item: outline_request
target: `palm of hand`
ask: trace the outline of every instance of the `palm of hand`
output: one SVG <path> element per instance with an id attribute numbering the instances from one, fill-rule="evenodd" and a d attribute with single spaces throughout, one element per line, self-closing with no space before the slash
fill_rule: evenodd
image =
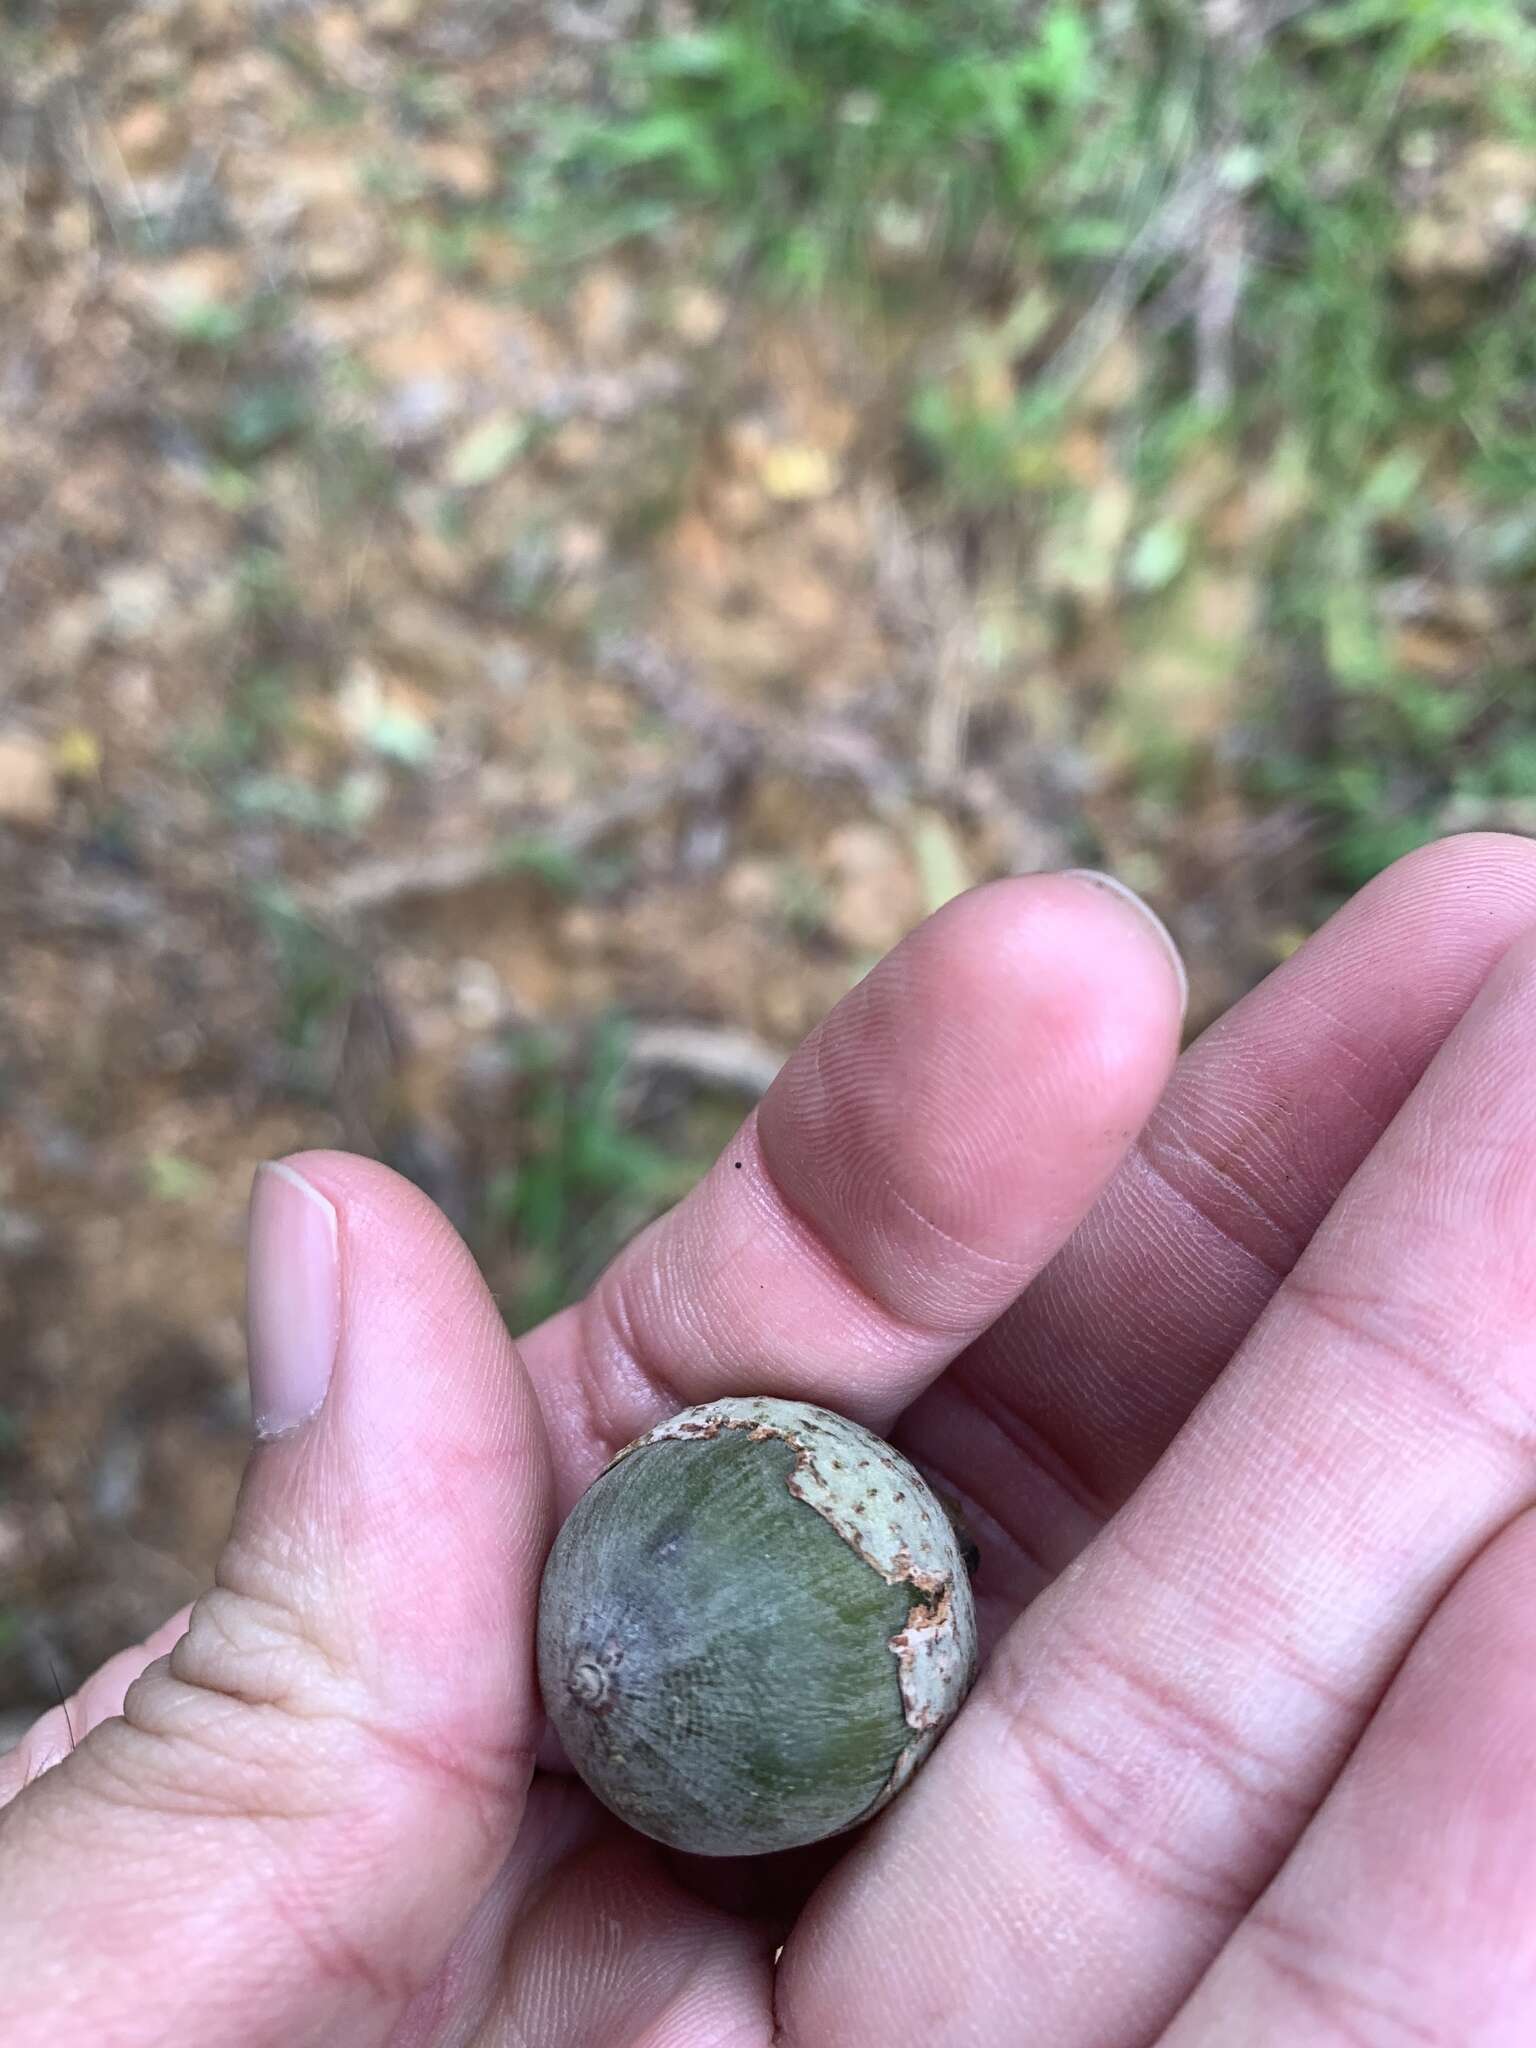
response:
<path id="1" fill-rule="evenodd" d="M 335 1377 L 320 1415 L 256 1455 L 216 1590 L 111 1719 L 158 1642 L 99 1673 L 77 1706 L 96 1733 L 0 1814 L 0 1979 L 21 1992 L 16 2048 L 61 2037 L 57 2002 L 28 1988 L 68 1983 L 80 2041 L 645 2048 L 863 2048 L 866 2043 L 1210 2044 L 1529 2040 L 1536 2018 L 1533 1669 L 1524 1610 L 1536 1573 L 1530 1302 L 1536 1298 L 1536 1096 L 1523 1048 L 1536 973 L 1536 862 L 1523 843 L 1463 839 L 1399 864 L 1169 1072 L 1178 1028 L 1176 982 L 1155 935 L 1113 897 L 1066 878 L 1001 884 L 960 901 L 908 942 L 814 1034 L 706 1184 L 619 1260 L 588 1301 L 511 1349 L 464 1256 L 420 1197 L 366 1164 L 319 1154 L 299 1165 L 341 1217 L 343 1314 Z M 743 1386 L 816 1398 L 889 1434 L 963 1503 L 981 1541 L 985 1674 L 917 1784 L 853 1844 L 741 1867 L 679 1860 L 620 1828 L 539 1746 L 529 1623 L 549 1528 L 614 1449 L 671 1409 Z M 0 1799 L 47 1760 L 59 1730 L 48 1721 L 0 1771 Z"/>

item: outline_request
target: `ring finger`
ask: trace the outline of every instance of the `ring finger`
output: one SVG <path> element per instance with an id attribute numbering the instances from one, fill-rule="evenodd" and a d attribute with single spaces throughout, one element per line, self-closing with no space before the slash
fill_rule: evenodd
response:
<path id="1" fill-rule="evenodd" d="M 1356 2040 L 1389 2047 L 1452 2041 L 1460 2048 L 1527 2048 L 1536 2035 L 1536 1656 L 1530 1618 L 1536 1599 L 1536 1516 L 1526 1514 L 1479 1557 L 1432 1618 L 1357 1751 L 1291 1859 L 1230 1942 L 1160 2045 L 1167 2048 L 1327 2048 Z"/>

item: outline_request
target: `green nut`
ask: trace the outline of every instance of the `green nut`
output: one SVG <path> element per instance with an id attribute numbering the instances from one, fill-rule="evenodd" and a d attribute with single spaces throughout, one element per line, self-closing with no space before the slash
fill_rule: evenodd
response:
<path id="1" fill-rule="evenodd" d="M 811 1404 L 752 1396 L 687 1409 L 626 1448 L 583 1495 L 561 1530 L 546 1566 L 540 1600 L 537 1659 L 545 1707 L 573 1765 L 596 1796 L 638 1831 L 678 1848 L 713 1855 L 760 1853 L 804 1844 L 855 1826 L 879 1810 L 910 1777 L 963 1701 L 977 1664 L 974 1607 L 959 1535 L 927 1483 L 901 1455 L 861 1426 Z"/>

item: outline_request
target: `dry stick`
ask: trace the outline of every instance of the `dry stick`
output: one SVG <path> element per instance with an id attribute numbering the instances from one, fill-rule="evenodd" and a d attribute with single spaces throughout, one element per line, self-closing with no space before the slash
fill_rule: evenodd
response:
<path id="1" fill-rule="evenodd" d="M 1174 185 L 1166 200 L 1153 211 L 1114 266 L 1094 302 L 1048 363 L 1041 380 L 1046 389 L 1057 382 L 1068 391 L 1085 377 L 1141 295 L 1157 266 L 1169 256 L 1183 256 L 1198 279 L 1194 292 L 1197 357 L 1197 398 L 1217 406 L 1230 400 L 1232 384 L 1232 339 L 1246 268 L 1246 225 L 1241 196 L 1230 189 L 1222 170 L 1239 129 L 1236 87 L 1240 69 L 1271 35 L 1318 4 L 1318 0 L 1277 0 L 1267 10 L 1253 11 L 1248 0 L 1205 0 L 1203 22 L 1214 65 L 1218 105 L 1217 134 Z"/>
<path id="2" fill-rule="evenodd" d="M 58 527 L 57 511 L 45 502 L 14 524 L 8 536 L 0 539 L 0 602 L 4 602 L 10 582 L 18 563 L 28 550 L 41 551 Z"/>
<path id="3" fill-rule="evenodd" d="M 784 1063 L 784 1054 L 749 1032 L 682 1022 L 666 1022 L 635 1027 L 630 1033 L 625 1062 L 631 1069 L 676 1071 L 708 1086 L 729 1088 L 755 1099 L 765 1093 Z"/>
<path id="4" fill-rule="evenodd" d="M 297 905 L 305 914 L 321 918 L 349 918 L 415 898 L 451 895 L 506 876 L 515 868 L 518 841 L 533 837 L 556 853 L 576 857 L 592 851 L 615 832 L 657 816 L 675 803 L 696 804 L 718 797 L 728 778 L 728 765 L 716 760 L 697 760 L 676 771 L 637 780 L 606 801 L 571 807 L 554 819 L 544 816 L 507 822 L 506 830 L 464 844 L 366 860 L 294 892 Z"/>
<path id="5" fill-rule="evenodd" d="M 1246 273 L 1245 225 L 1241 205 L 1234 195 L 1216 211 L 1208 233 L 1206 253 L 1202 262 L 1195 308 L 1196 372 L 1195 395 L 1197 404 L 1210 412 L 1224 411 L 1232 400 L 1235 383 L 1234 358 L 1235 327 Z"/>
<path id="6" fill-rule="evenodd" d="M 57 865 L 37 862 L 17 874 L 19 886 L 14 897 L 0 897 L 0 917 L 27 930 L 146 934 L 150 951 L 160 951 L 172 916 L 172 906 L 160 890 L 150 885 L 126 879 L 77 876 Z"/>
<path id="7" fill-rule="evenodd" d="M 764 766 L 813 781 L 848 779 L 858 784 L 877 810 L 886 815 L 905 806 L 912 794 L 910 774 L 857 727 L 834 720 L 779 729 L 737 718 L 701 691 L 686 666 L 653 642 L 633 635 L 605 640 L 600 649 L 601 662 L 635 690 L 672 725 L 693 735 L 736 774 Z"/>
<path id="8" fill-rule="evenodd" d="M 884 623 L 907 648 L 906 668 L 925 693 L 920 794 L 984 821 L 1013 873 L 1033 872 L 1067 854 L 1058 820 L 1076 808 L 1075 793 L 1056 779 L 1043 754 L 1026 786 L 1003 786 L 990 762 L 967 759 L 967 734 L 981 663 L 974 597 L 951 542 L 916 532 L 899 502 L 873 487 L 865 494 L 865 512 L 875 539 L 876 585 Z"/>
<path id="9" fill-rule="evenodd" d="M 905 805 L 912 795 L 911 776 L 857 728 L 832 722 L 780 732 L 734 717 L 700 690 L 685 667 L 650 640 L 627 636 L 606 641 L 599 652 L 603 665 L 635 690 L 672 725 L 699 742 L 699 753 L 676 768 L 632 782 L 610 798 L 549 815 L 507 821 L 505 829 L 460 845 L 365 860 L 293 892 L 297 907 L 320 921 L 351 919 L 410 899 L 451 895 L 503 877 L 514 867 L 517 841 L 535 837 L 554 852 L 574 857 L 593 851 L 615 833 L 650 820 L 674 806 L 694 808 L 722 801 L 734 782 L 750 768 L 766 765 L 809 779 L 852 779 L 883 814 Z"/>
<path id="10" fill-rule="evenodd" d="M 115 241 L 121 245 L 125 239 L 122 218 L 109 185 L 98 166 L 88 118 L 77 86 L 71 89 L 76 126 L 74 138 L 77 152 L 88 181 L 96 194 Z M 115 158 L 120 178 L 120 189 L 126 191 L 141 230 L 147 227 L 149 216 L 139 189 L 109 127 L 103 122 L 100 132 Z"/>
<path id="11" fill-rule="evenodd" d="M 967 731 L 979 657 L 974 601 L 952 543 L 918 534 L 895 497 L 872 486 L 863 493 L 863 511 L 874 539 L 876 589 L 881 612 L 906 647 L 911 680 L 924 694 L 920 756 L 925 787 L 931 795 L 952 791 L 964 765 Z"/>
<path id="12" fill-rule="evenodd" d="M 1197 404 L 1209 412 L 1224 412 L 1233 399 L 1235 384 L 1234 361 L 1235 329 L 1246 272 L 1246 215 L 1241 194 L 1223 180 L 1213 199 L 1202 246 L 1194 259 L 1198 272 L 1194 317 L 1196 366 L 1195 395 Z M 1239 77 L 1261 39 L 1243 0 L 1205 0 L 1204 24 L 1211 63 L 1216 132 L 1209 153 L 1219 163 L 1227 160 L 1240 131 Z"/>
<path id="13" fill-rule="evenodd" d="M 599 665 L 613 672 L 667 722 L 700 740 L 709 752 L 742 767 L 760 755 L 766 738 L 762 729 L 732 714 L 701 690 L 686 665 L 652 641 L 637 635 L 611 635 L 599 643 Z"/>
<path id="14" fill-rule="evenodd" d="M 1126 319 L 1156 268 L 1168 256 L 1186 251 L 1198 243 L 1220 190 L 1218 174 L 1204 159 L 1182 175 L 1166 199 L 1147 220 L 1118 259 L 1091 305 L 1048 361 L 1038 381 L 1043 389 L 1057 388 L 1067 393 L 1084 380 Z"/>

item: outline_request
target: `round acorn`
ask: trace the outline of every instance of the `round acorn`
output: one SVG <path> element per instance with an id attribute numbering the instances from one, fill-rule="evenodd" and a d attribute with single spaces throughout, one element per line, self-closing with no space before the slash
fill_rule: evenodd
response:
<path id="1" fill-rule="evenodd" d="M 926 1482 L 900 1454 L 860 1425 L 808 1403 L 750 1396 L 686 1409 L 625 1448 L 578 1501 L 561 1530 L 545 1567 L 538 1618 L 538 1666 L 545 1707 L 574 1767 L 600 1800 L 638 1831 L 678 1848 L 716 1856 L 773 1851 L 832 1836 L 869 1818 L 905 1784 L 960 1706 L 976 1672 L 976 1619 L 960 1534 Z"/>

